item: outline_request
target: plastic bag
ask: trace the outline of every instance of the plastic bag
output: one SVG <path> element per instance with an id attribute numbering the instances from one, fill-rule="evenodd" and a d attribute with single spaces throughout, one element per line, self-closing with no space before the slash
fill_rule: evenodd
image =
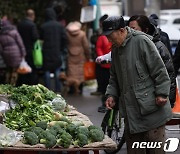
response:
<path id="1" fill-rule="evenodd" d="M 86 63 L 85 61 L 84 68 L 84 79 L 87 80 L 91 80 L 96 78 L 95 67 L 96 66 L 95 62 L 91 61 L 87 61 Z"/>
<path id="2" fill-rule="evenodd" d="M 51 103 L 52 105 L 53 110 L 55 111 L 59 111 L 63 112 L 65 109 L 67 104 L 65 100 L 62 96 L 58 94 L 57 97 L 54 98 Z"/>
<path id="3" fill-rule="evenodd" d="M 17 70 L 18 73 L 21 74 L 26 74 L 31 72 L 33 70 L 31 68 L 27 63 L 24 58 L 23 58 L 18 69 Z"/>
<path id="4" fill-rule="evenodd" d="M 8 129 L 8 128 L 1 124 L 0 125 L 0 133 L 1 131 L 0 140 L 0 147 L 4 147 L 16 145 L 15 144 L 22 139 L 22 132 L 18 132 L 13 130 Z"/>
<path id="5" fill-rule="evenodd" d="M 41 48 L 41 45 L 40 40 L 37 40 L 34 45 L 33 54 L 32 52 L 33 57 L 33 61 L 35 66 L 38 68 L 42 67 L 43 63 L 42 46 Z"/>
<path id="6" fill-rule="evenodd" d="M 0 101 L 0 113 L 6 113 L 4 112 L 10 109 L 9 104 L 3 101 Z"/>

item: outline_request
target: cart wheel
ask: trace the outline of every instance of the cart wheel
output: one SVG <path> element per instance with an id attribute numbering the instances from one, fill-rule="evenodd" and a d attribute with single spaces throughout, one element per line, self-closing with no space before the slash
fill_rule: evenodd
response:
<path id="1" fill-rule="evenodd" d="M 103 150 L 108 154 L 114 154 L 118 152 L 122 147 L 125 142 L 124 129 L 124 119 L 119 117 L 119 112 L 120 111 L 116 110 L 115 111 L 113 114 L 112 125 L 110 126 L 109 127 L 108 120 L 110 117 L 110 111 L 107 111 L 103 119 L 101 127 L 105 134 L 109 136 L 117 145 L 117 149 L 113 150 L 107 149 Z"/>

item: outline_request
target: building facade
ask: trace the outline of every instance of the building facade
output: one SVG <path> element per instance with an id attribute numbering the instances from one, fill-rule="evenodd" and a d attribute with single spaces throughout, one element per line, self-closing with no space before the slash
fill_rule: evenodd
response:
<path id="1" fill-rule="evenodd" d="M 125 16 L 126 15 L 131 16 L 135 14 L 144 14 L 148 15 L 155 12 L 158 14 L 159 14 L 158 12 L 159 10 L 170 9 L 179 9 L 180 7 L 180 0 L 121 0 L 121 1 L 125 7 L 122 9 L 127 9 L 123 12 L 126 12 Z"/>

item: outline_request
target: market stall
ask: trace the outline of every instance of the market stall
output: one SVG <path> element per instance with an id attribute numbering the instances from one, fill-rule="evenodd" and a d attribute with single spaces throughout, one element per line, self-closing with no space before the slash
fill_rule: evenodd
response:
<path id="1" fill-rule="evenodd" d="M 0 141 L 0 154 L 4 151 L 4 154 L 19 154 L 23 153 L 30 154 L 35 154 L 41 151 L 55 151 L 59 154 L 65 151 L 69 154 L 70 153 L 76 153 L 78 150 L 81 153 L 89 153 L 89 151 L 94 151 L 95 154 L 99 154 L 99 150 L 108 149 L 112 149 L 116 148 L 116 143 L 112 139 L 107 136 L 103 134 L 101 128 L 93 125 L 93 124 L 87 116 L 81 113 L 75 108 L 67 104 L 63 98 L 59 95 L 54 94 L 54 93 L 41 85 L 31 87 L 25 85 L 19 89 L 10 87 L 11 91 L 6 87 L 0 87 L 0 107 L 1 117 L 3 121 L 0 125 L 0 130 L 1 134 Z M 29 136 L 31 135 L 37 135 L 37 137 L 35 136 L 31 142 Z M 54 137 L 55 139 L 50 142 L 45 140 L 47 140 Z M 44 121 L 46 121 L 46 128 L 44 128 Z M 28 97 L 23 96 L 23 94 L 28 94 Z M 40 133 L 36 131 L 40 129 Z M 31 91 L 31 96 L 30 94 L 29 90 Z M 51 136 L 49 138 L 46 136 Z"/>

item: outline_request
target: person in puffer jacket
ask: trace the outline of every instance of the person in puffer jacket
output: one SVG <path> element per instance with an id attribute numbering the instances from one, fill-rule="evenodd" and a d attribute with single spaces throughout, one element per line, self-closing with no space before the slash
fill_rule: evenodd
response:
<path id="1" fill-rule="evenodd" d="M 176 77 L 173 63 L 172 58 L 167 48 L 160 40 L 160 34 L 158 30 L 153 23 L 150 18 L 149 20 L 148 17 L 144 15 L 135 15 L 131 17 L 128 22 L 129 27 L 133 28 L 134 29 L 139 30 L 152 36 L 153 36 L 153 40 L 152 40 L 154 43 L 159 52 L 160 55 L 165 65 L 169 76 L 171 81 L 170 93 L 169 96 L 170 103 L 172 108 L 174 107 L 174 105 L 176 98 Z M 134 22 L 137 24 L 136 26 L 134 23 Z"/>
<path id="2" fill-rule="evenodd" d="M 176 75 L 173 63 L 172 57 L 169 52 L 169 51 L 165 45 L 160 40 L 160 35 L 157 28 L 152 25 L 152 29 L 154 32 L 152 33 L 153 39 L 153 41 L 158 50 L 165 65 L 169 75 L 171 81 L 171 85 L 170 90 L 169 98 L 171 105 L 172 109 L 173 108 L 176 100 Z"/>
<path id="3" fill-rule="evenodd" d="M 6 83 L 13 84 L 11 85 L 16 85 L 16 83 L 18 76 L 17 69 L 19 66 L 23 58 L 25 57 L 26 53 L 24 45 L 22 39 L 19 34 L 16 28 L 7 20 L 2 20 L 2 29 L 0 33 L 0 43 L 2 47 L 2 50 L 0 54 L 1 54 L 5 63 L 7 67 L 6 76 Z"/>

